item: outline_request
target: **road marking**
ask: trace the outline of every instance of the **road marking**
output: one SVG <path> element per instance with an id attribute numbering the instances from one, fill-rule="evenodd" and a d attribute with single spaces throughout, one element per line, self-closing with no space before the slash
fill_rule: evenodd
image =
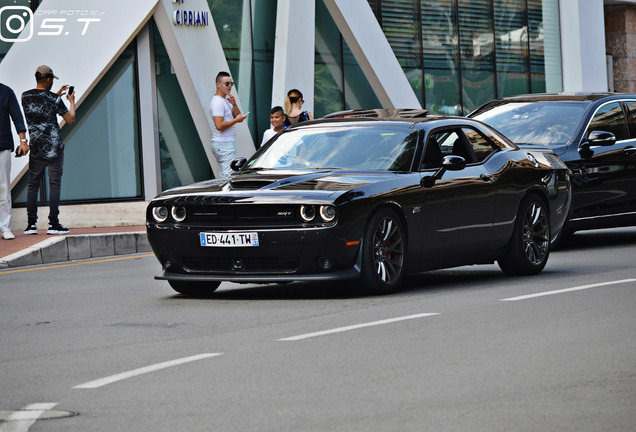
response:
<path id="1" fill-rule="evenodd" d="M 530 299 L 538 297 L 559 294 L 576 291 L 599 287 L 604 286 L 634 282 L 636 282 L 636 279 L 626 279 L 622 280 L 614 281 L 592 284 L 586 285 L 563 289 L 550 291 L 527 295 L 502 299 L 498 301 L 516 301 Z"/>
<path id="2" fill-rule="evenodd" d="M 34 403 L 26 406 L 19 411 L 14 412 L 8 417 L 7 422 L 0 428 L 0 432 L 26 432 L 44 412 L 51 409 L 57 405 L 57 403 Z"/>
<path id="3" fill-rule="evenodd" d="M 140 368 L 99 379 L 72 387 L 78 389 L 97 388 L 119 381 L 140 375 L 183 364 L 222 355 L 222 353 L 206 353 L 164 362 Z"/>
<path id="4" fill-rule="evenodd" d="M 149 257 L 154 256 L 154 254 L 145 254 L 143 255 L 137 255 L 115 258 L 83 262 L 75 263 L 64 264 L 52 266 L 32 268 L 14 270 L 4 271 L 0 272 L 0 275 L 5 274 L 24 272 L 53 269 L 74 266 L 102 263 L 131 259 Z"/>
<path id="5" fill-rule="evenodd" d="M 311 333 L 304 334 L 285 338 L 278 339 L 278 341 L 295 341 L 330 334 L 348 331 L 368 327 L 392 323 L 407 320 L 439 315 L 438 313 L 424 313 L 400 317 L 365 323 L 343 327 Z"/>

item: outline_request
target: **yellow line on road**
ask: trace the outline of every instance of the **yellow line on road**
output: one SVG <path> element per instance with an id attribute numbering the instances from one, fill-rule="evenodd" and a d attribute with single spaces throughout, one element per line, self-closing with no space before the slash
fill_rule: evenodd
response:
<path id="1" fill-rule="evenodd" d="M 145 254 L 143 255 L 138 255 L 107 259 L 74 263 L 43 267 L 32 268 L 13 270 L 0 272 L 0 275 L 5 274 L 43 270 L 53 269 L 66 267 L 83 265 L 90 264 L 103 263 L 116 261 L 130 259 L 147 257 L 154 256 L 154 254 Z"/>

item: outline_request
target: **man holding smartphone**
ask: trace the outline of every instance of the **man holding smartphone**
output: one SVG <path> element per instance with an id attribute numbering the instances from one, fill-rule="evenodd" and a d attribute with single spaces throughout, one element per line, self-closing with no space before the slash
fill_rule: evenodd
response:
<path id="1" fill-rule="evenodd" d="M 12 89 L 0 82 L 0 231 L 3 239 L 10 240 L 15 238 L 11 230 L 11 207 L 12 209 L 10 182 L 11 161 L 12 153 L 14 149 L 14 140 L 11 131 L 11 120 L 20 138 L 20 145 L 17 150 L 16 156 L 26 154 L 29 150 L 26 137 L 26 128 L 23 116 L 15 94 Z"/>
<path id="2" fill-rule="evenodd" d="M 75 106 L 74 93 L 68 93 L 67 98 L 70 104 L 68 110 L 61 98 L 70 86 L 64 85 L 55 93 L 50 91 L 53 85 L 53 80 L 58 78 L 49 66 L 43 65 L 37 68 L 35 75 L 37 85 L 35 89 L 26 91 L 22 95 L 22 104 L 28 127 L 30 139 L 29 176 L 27 199 L 27 207 L 28 225 L 25 231 L 26 235 L 37 234 L 37 200 L 41 179 L 44 175 L 45 169 L 48 170 L 49 184 L 50 205 L 48 234 L 65 234 L 70 231 L 60 224 L 58 217 L 64 156 L 64 148 L 57 116 L 61 116 L 71 126 L 75 120 Z"/>
<path id="3" fill-rule="evenodd" d="M 230 74 L 222 71 L 217 74 L 216 81 L 216 86 L 217 90 L 210 103 L 209 113 L 213 121 L 213 135 L 211 143 L 212 149 L 220 169 L 220 178 L 229 176 L 232 171 L 230 165 L 237 155 L 236 144 L 236 131 L 234 125 L 244 121 L 249 113 L 241 114 L 234 97 L 230 92 L 235 84 L 232 80 Z"/>

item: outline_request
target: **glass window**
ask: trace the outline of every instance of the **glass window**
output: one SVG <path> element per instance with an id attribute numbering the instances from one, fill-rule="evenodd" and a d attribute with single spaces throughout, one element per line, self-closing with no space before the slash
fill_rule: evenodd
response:
<path id="1" fill-rule="evenodd" d="M 471 111 L 481 104 L 495 97 L 494 74 L 494 45 L 493 24 L 489 0 L 458 0 L 459 20 L 459 39 L 461 48 L 462 88 L 464 114 Z"/>
<path id="2" fill-rule="evenodd" d="M 467 163 L 481 162 L 486 159 L 489 155 L 495 151 L 495 149 L 488 140 L 479 132 L 471 128 L 462 128 L 463 133 L 467 139 L 468 147 L 465 144 L 457 143 L 457 147 L 453 149 L 453 154 L 461 156 L 465 158 Z"/>
<path id="3" fill-rule="evenodd" d="M 631 115 L 631 123 L 632 137 L 636 137 L 636 101 L 628 101 L 628 108 Z"/>
<path id="4" fill-rule="evenodd" d="M 77 200 L 125 198 L 141 198 L 141 178 L 138 124 L 137 93 L 135 79 L 135 56 L 133 47 L 129 46 L 120 56 L 105 76 L 76 110 L 76 119 L 73 126 L 66 125 L 62 127 L 62 135 L 65 145 L 64 173 L 62 180 L 61 199 L 64 201 Z"/>
<path id="5" fill-rule="evenodd" d="M 558 92 L 563 90 L 562 80 L 559 11 L 559 0 L 527 0 L 528 16 L 528 29 L 530 53 L 531 91 L 535 93 L 550 92 Z"/>
<path id="6" fill-rule="evenodd" d="M 427 140 L 420 168 L 421 170 L 426 169 L 439 168 L 441 165 L 443 155 L 441 150 L 440 143 L 444 143 L 446 138 L 448 138 L 449 134 L 439 132 L 441 133 L 431 133 Z"/>
<path id="7" fill-rule="evenodd" d="M 593 131 L 600 130 L 610 132 L 614 134 L 617 141 L 627 139 L 628 137 L 627 124 L 620 102 L 612 102 L 602 106 L 596 111 L 588 128 L 588 134 Z"/>
<path id="8" fill-rule="evenodd" d="M 316 42 L 314 84 L 314 117 L 318 118 L 327 114 L 347 109 L 380 108 L 380 103 L 363 72 L 342 36 L 323 2 L 316 2 L 316 30 L 315 34 Z"/>
<path id="9" fill-rule="evenodd" d="M 458 33 L 456 23 L 457 18 L 453 4 L 453 0 L 421 0 L 421 28 L 424 77 L 419 76 L 420 83 L 411 81 L 414 88 L 419 96 L 418 88 L 424 87 L 425 101 L 425 107 L 429 112 L 434 113 L 455 115 L 462 113 L 460 98 L 460 73 L 459 66 Z"/>
<path id="10" fill-rule="evenodd" d="M 343 38 L 342 44 L 344 67 L 344 89 L 345 109 L 362 109 L 370 107 L 381 107 L 380 103 L 376 95 L 359 65 L 354 57 L 347 44 Z"/>
<path id="11" fill-rule="evenodd" d="M 253 100 L 250 105 L 249 109 L 251 113 L 248 117 L 248 122 L 255 125 L 254 143 L 258 146 L 262 140 L 264 131 L 271 128 L 270 117 L 270 110 L 272 106 L 272 91 L 276 21 L 277 0 L 259 0 L 252 2 L 253 7 L 252 21 L 253 26 L 254 74 L 250 90 L 253 95 Z"/>
<path id="12" fill-rule="evenodd" d="M 491 106 L 471 116 L 493 127 L 515 143 L 520 144 L 554 145 L 567 143 L 571 138 L 576 128 L 581 121 L 587 104 L 575 102 L 518 102 Z"/>
<path id="13" fill-rule="evenodd" d="M 191 116 L 161 37 L 156 26 L 154 26 L 154 43 L 157 101 L 160 147 L 160 157 L 162 190 L 212 178 L 211 168 L 204 149 Z"/>
<path id="14" fill-rule="evenodd" d="M 401 129 L 386 127 L 366 127 L 343 125 L 342 126 L 318 127 L 290 129 L 281 134 L 262 151 L 254 155 L 247 163 L 247 169 L 291 169 L 342 168 L 399 171 L 410 170 L 417 142 L 417 132 L 410 129 Z"/>
<path id="15" fill-rule="evenodd" d="M 418 9 L 419 5 L 417 0 L 392 0 L 394 1 L 383 1 L 380 13 L 381 23 L 382 29 L 400 65 L 421 103 L 422 104 L 423 90 L 422 68 L 420 50 L 420 27 L 418 24 Z"/>
<path id="16" fill-rule="evenodd" d="M 316 2 L 316 47 L 314 71 L 314 118 L 345 109 L 342 55 L 341 49 L 342 45 L 342 38 L 337 27 L 323 2 Z"/>
<path id="17" fill-rule="evenodd" d="M 497 96 L 501 97 L 529 93 L 528 60 L 528 28 L 526 24 L 526 17 L 524 6 L 521 2 L 511 2 L 507 0 L 494 0 L 494 15 L 497 74 Z"/>

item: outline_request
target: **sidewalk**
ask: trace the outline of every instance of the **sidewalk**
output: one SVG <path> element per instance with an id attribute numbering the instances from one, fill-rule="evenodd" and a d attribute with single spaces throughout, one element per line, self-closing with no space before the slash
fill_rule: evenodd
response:
<path id="1" fill-rule="evenodd" d="M 67 235 L 47 235 L 45 230 L 39 230 L 38 235 L 25 235 L 22 230 L 12 232 L 17 237 L 12 240 L 4 240 L 0 238 L 0 269 L 63 262 L 80 259 L 130 254 L 142 252 L 152 252 L 147 240 L 146 226 L 127 226 L 125 227 L 82 228 L 71 229 Z"/>

